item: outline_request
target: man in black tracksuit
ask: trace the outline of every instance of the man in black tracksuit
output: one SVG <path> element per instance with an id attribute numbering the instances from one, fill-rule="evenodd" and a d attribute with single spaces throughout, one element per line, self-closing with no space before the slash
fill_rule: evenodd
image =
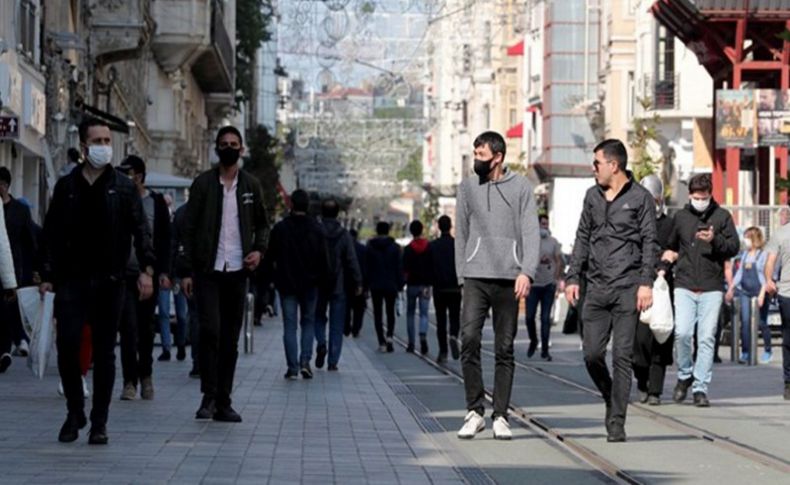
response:
<path id="1" fill-rule="evenodd" d="M 68 415 L 59 435 L 59 442 L 70 442 L 77 439 L 79 430 L 86 425 L 80 363 L 80 345 L 84 323 L 91 326 L 94 378 L 93 406 L 90 417 L 92 425 L 89 435 L 89 444 L 106 444 L 108 440 L 106 426 L 115 376 L 115 345 L 125 288 L 124 279 L 133 239 L 137 259 L 141 270 L 136 282 L 141 301 L 152 297 L 155 256 L 140 196 L 132 182 L 112 168 L 112 141 L 110 129 L 106 122 L 88 118 L 79 127 L 80 141 L 87 161 L 57 182 L 44 224 L 42 239 L 42 293 L 55 290 L 54 316 L 57 322 L 57 337 L 58 367 L 67 401 Z"/>
<path id="2" fill-rule="evenodd" d="M 132 253 L 127 268 L 127 283 L 120 327 L 121 343 L 121 357 L 124 385 L 120 400 L 135 400 L 138 382 L 140 386 L 140 397 L 145 400 L 153 400 L 154 392 L 152 379 L 153 367 L 153 350 L 155 334 L 154 315 L 158 299 L 154 298 L 140 300 L 138 291 L 133 282 L 139 272 L 139 263 Z M 146 165 L 142 159 L 130 154 L 118 169 L 132 180 L 140 195 L 149 230 L 152 234 L 153 245 L 157 260 L 154 278 L 154 294 L 158 295 L 159 288 L 170 288 L 171 234 L 171 227 L 169 210 L 163 196 L 145 187 Z"/>
<path id="3" fill-rule="evenodd" d="M 449 316 L 450 333 L 449 338 L 451 354 L 454 360 L 458 360 L 459 356 L 458 338 L 460 330 L 461 289 L 459 285 L 455 267 L 455 256 L 454 239 L 450 233 L 452 226 L 451 218 L 443 214 L 438 220 L 438 226 L 441 233 L 440 237 L 430 243 L 433 267 L 433 293 L 437 325 L 437 336 L 439 348 L 439 355 L 436 362 L 442 363 L 447 361 L 448 343 L 447 325 Z"/>
<path id="4" fill-rule="evenodd" d="M 587 292 L 582 313 L 584 324 L 583 348 L 585 363 L 592 379 L 600 391 L 606 403 L 606 425 L 609 442 L 620 442 L 626 439 L 624 426 L 631 386 L 632 356 L 639 311 L 652 306 L 652 291 L 657 255 L 655 203 L 650 193 L 635 182 L 630 172 L 626 172 L 627 152 L 620 140 L 609 139 L 602 142 L 595 148 L 594 172 L 597 184 L 587 191 L 577 232 L 570 269 L 567 278 L 566 297 L 571 305 L 579 300 L 579 279 L 586 262 Z M 612 379 L 606 364 L 606 348 L 611 335 L 613 339 L 613 359 L 614 375 Z"/>
<path id="5" fill-rule="evenodd" d="M 231 395 L 238 353 L 238 342 L 242 324 L 248 277 L 259 265 L 267 244 L 269 228 L 260 181 L 238 166 L 244 149 L 241 133 L 234 126 L 225 126 L 218 131 L 215 148 L 220 164 L 197 177 L 191 186 L 183 237 L 182 288 L 189 299 L 194 292 L 200 323 L 200 347 L 199 351 L 202 400 L 195 419 L 210 419 L 226 422 L 241 422 L 241 417 L 231 406 Z"/>
<path id="6" fill-rule="evenodd" d="M 358 232 L 352 228 L 349 232 L 354 243 L 354 249 L 360 268 L 360 272 L 362 279 L 362 293 L 358 294 L 350 289 L 347 294 L 347 301 L 346 320 L 344 332 L 346 336 L 353 335 L 354 339 L 358 337 L 362 327 L 364 318 L 364 313 L 366 308 L 367 296 L 369 289 L 367 278 L 366 264 L 367 250 L 366 246 L 358 241 Z"/>
<path id="7" fill-rule="evenodd" d="M 368 240 L 366 255 L 366 266 L 374 311 L 374 322 L 377 334 L 380 352 L 394 352 L 393 339 L 395 323 L 395 302 L 398 293 L 404 286 L 400 248 L 393 238 L 389 237 L 390 225 L 383 221 L 376 224 L 377 237 Z M 382 305 L 386 305 L 387 326 L 386 335 L 383 326 Z"/>

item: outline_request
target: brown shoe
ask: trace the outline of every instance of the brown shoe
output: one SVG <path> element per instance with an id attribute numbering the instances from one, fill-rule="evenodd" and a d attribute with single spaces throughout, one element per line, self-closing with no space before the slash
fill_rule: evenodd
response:
<path id="1" fill-rule="evenodd" d="M 133 400 L 136 398 L 137 390 L 136 385 L 130 382 L 125 384 L 122 392 L 120 398 L 122 400 Z"/>
<path id="2" fill-rule="evenodd" d="M 141 398 L 144 400 L 152 400 L 154 397 L 154 390 L 151 376 L 141 379 Z"/>

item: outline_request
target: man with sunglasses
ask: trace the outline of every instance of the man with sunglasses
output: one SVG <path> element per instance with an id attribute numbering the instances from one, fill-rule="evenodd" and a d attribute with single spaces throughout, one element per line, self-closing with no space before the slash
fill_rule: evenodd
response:
<path id="1" fill-rule="evenodd" d="M 199 322 L 200 346 L 198 355 L 203 398 L 195 418 L 228 422 L 241 422 L 241 417 L 231 406 L 231 393 L 238 353 L 238 342 L 242 324 L 247 278 L 259 265 L 267 244 L 269 230 L 261 185 L 256 178 L 239 167 L 239 161 L 244 152 L 241 133 L 234 126 L 225 126 L 218 131 L 215 150 L 219 160 L 218 166 L 203 173 L 192 184 L 185 216 L 180 269 L 184 294 L 190 299 L 194 293 Z"/>
<path id="2" fill-rule="evenodd" d="M 587 191 L 575 241 L 570 268 L 566 280 L 566 298 L 572 306 L 579 301 L 579 284 L 582 277 L 586 278 L 587 290 L 584 305 L 581 312 L 584 323 L 583 350 L 586 367 L 606 403 L 606 426 L 609 442 L 621 442 L 626 440 L 624 425 L 632 378 L 632 356 L 639 311 L 652 306 L 652 287 L 655 277 L 658 252 L 656 228 L 655 203 L 651 194 L 634 180 L 633 175 L 627 169 L 627 152 L 622 142 L 615 139 L 608 139 L 595 146 L 593 165 L 596 185 Z M 605 361 L 606 349 L 609 338 L 613 338 L 613 359 L 614 377 L 611 376 Z"/>

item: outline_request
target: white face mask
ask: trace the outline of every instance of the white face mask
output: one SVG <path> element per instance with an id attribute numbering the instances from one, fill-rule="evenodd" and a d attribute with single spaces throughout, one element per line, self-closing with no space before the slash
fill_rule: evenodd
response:
<path id="1" fill-rule="evenodd" d="M 541 238 L 546 238 L 550 235 L 550 231 L 549 230 L 544 228 L 540 228 L 540 234 Z"/>
<path id="2" fill-rule="evenodd" d="M 711 198 L 701 199 L 702 200 L 695 199 L 691 199 L 691 204 L 693 208 L 697 211 L 701 213 L 707 210 L 710 204 Z"/>
<path id="3" fill-rule="evenodd" d="M 751 239 L 748 239 L 748 238 L 744 240 L 744 245 L 745 249 L 749 250 L 751 249 L 753 245 Z"/>
<path id="4" fill-rule="evenodd" d="M 94 168 L 99 169 L 104 167 L 111 162 L 113 153 L 112 151 L 112 147 L 108 145 L 90 145 L 88 148 L 88 153 L 87 160 Z"/>

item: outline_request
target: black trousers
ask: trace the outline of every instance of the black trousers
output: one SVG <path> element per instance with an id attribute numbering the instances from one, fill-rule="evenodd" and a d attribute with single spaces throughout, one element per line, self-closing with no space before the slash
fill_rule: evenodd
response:
<path id="1" fill-rule="evenodd" d="M 235 272 L 218 272 L 196 275 L 194 279 L 194 290 L 200 330 L 199 364 L 201 380 L 201 391 L 204 395 L 214 397 L 218 407 L 229 406 L 238 354 L 238 342 L 242 325 L 245 299 L 246 272 L 242 271 Z"/>
<path id="2" fill-rule="evenodd" d="M 191 358 L 194 364 L 198 363 L 199 348 L 200 340 L 200 322 L 198 316 L 194 295 L 193 297 L 187 299 L 189 320 L 190 350 Z"/>
<path id="3" fill-rule="evenodd" d="M 12 302 L 8 302 L 0 294 L 0 356 L 6 353 L 10 353 L 12 344 L 12 320 L 14 317 L 14 313 L 18 314 L 19 312 L 17 301 Z"/>
<path id="4" fill-rule="evenodd" d="M 143 301 L 139 301 L 139 291 L 137 287 L 137 278 L 127 279 L 121 315 L 120 328 L 120 341 L 122 370 L 124 385 L 130 383 L 137 385 L 140 380 L 152 376 L 153 370 L 153 352 L 155 333 L 154 314 L 158 300 L 155 296 Z M 158 288 L 155 288 L 153 295 L 158 295 Z"/>
<path id="5" fill-rule="evenodd" d="M 125 285 L 123 281 L 94 280 L 92 281 L 74 281 L 58 285 L 54 305 L 54 312 L 57 323 L 57 334 L 56 343 L 58 354 L 58 368 L 63 385 L 69 414 L 78 415 L 84 413 L 84 403 L 79 356 L 83 325 L 87 323 L 91 328 L 93 360 L 94 364 L 93 381 L 93 405 L 90 417 L 93 426 L 106 425 L 115 377 L 115 346 L 124 294 Z"/>
<path id="6" fill-rule="evenodd" d="M 638 314 L 636 306 L 636 288 L 618 290 L 588 287 L 582 314 L 584 323 L 583 350 L 586 367 L 593 381 L 601 393 L 609 409 L 607 426 L 614 423 L 625 424 L 627 406 L 630 394 L 632 375 L 632 362 L 636 329 L 638 322 Z M 606 348 L 610 338 L 613 338 L 613 378 L 609 372 L 606 362 Z"/>
<path id="7" fill-rule="evenodd" d="M 467 410 L 474 410 L 483 416 L 485 399 L 481 360 L 481 351 L 482 331 L 489 309 L 492 309 L 495 338 L 495 370 L 493 400 L 494 411 L 493 418 L 508 415 L 514 372 L 514 341 L 517 331 L 518 301 L 514 296 L 514 280 L 491 280 L 466 278 L 464 283 L 462 313 L 461 319 L 462 345 L 461 357 L 467 405 Z"/>
<path id="8" fill-rule="evenodd" d="M 448 328 L 448 317 L 449 315 L 450 335 L 451 339 L 459 337 L 460 325 L 461 297 L 461 290 L 435 290 L 434 295 L 434 304 L 436 316 L 437 328 L 437 336 L 440 353 L 446 354 L 448 350 L 448 336 L 447 332 Z"/>
<path id="9" fill-rule="evenodd" d="M 379 345 L 382 346 L 386 344 L 388 338 L 391 339 L 394 333 L 395 323 L 395 303 L 397 296 L 397 292 L 393 291 L 388 291 L 372 290 L 371 295 L 374 312 L 374 322 L 377 334 Z M 383 323 L 382 306 L 386 304 L 387 327 L 386 338 L 384 332 Z"/>
<path id="10" fill-rule="evenodd" d="M 347 295 L 346 315 L 344 333 L 347 336 L 351 334 L 358 336 L 363 325 L 364 315 L 367 305 L 367 299 L 364 293 L 360 295 L 351 294 Z"/>

